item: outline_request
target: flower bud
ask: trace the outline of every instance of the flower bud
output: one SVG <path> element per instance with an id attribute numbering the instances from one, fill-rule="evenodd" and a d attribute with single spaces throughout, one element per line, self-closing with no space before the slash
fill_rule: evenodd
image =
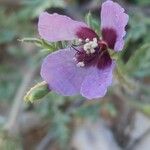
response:
<path id="1" fill-rule="evenodd" d="M 37 84 L 28 91 L 24 98 L 24 99 L 27 103 L 28 101 L 33 102 L 36 100 L 42 99 L 43 97 L 47 95 L 50 91 L 49 87 L 48 89 L 48 84 L 44 81 L 42 82 Z"/>

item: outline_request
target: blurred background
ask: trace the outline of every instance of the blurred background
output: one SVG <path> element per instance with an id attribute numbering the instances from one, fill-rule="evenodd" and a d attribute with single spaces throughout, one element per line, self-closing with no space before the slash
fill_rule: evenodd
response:
<path id="1" fill-rule="evenodd" d="M 119 77 L 119 82 L 115 78 L 113 84 L 104 98 L 100 100 L 87 101 L 83 98 L 79 96 L 73 97 L 63 97 L 54 93 L 50 93 L 41 100 L 36 101 L 33 103 L 28 103 L 24 102 L 23 97 L 28 90 L 37 83 L 42 81 L 40 75 L 40 66 L 46 54 L 41 48 L 36 46 L 34 42 L 30 43 L 20 42 L 20 39 L 27 37 L 39 38 L 37 27 L 38 17 L 41 12 L 46 10 L 50 13 L 56 12 L 60 14 L 65 14 L 77 20 L 85 20 L 89 10 L 92 15 L 92 24 L 97 31 L 100 25 L 99 16 L 102 0 L 14 0 L 0 0 L 0 150 L 149 150 L 150 148 L 150 0 L 117 0 L 118 3 L 123 6 L 131 18 L 127 27 L 126 45 L 122 54 L 120 63 L 124 69 L 124 74 L 127 78 L 125 80 Z"/>

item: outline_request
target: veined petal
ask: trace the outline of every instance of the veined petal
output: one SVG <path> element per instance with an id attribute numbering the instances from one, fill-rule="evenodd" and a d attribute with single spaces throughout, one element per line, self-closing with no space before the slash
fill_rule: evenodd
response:
<path id="1" fill-rule="evenodd" d="M 88 28 L 88 27 L 85 23 L 77 21 L 75 21 L 68 17 L 64 15 L 60 15 L 55 13 L 54 14 L 50 14 L 46 12 L 43 12 L 39 17 L 38 28 L 40 36 L 44 39 L 50 42 L 53 42 L 67 40 L 73 40 L 77 36 L 76 34 L 80 29 L 84 28 Z"/>
<path id="2" fill-rule="evenodd" d="M 75 62 L 73 59 L 75 52 L 76 51 L 68 49 L 64 49 L 60 50 L 48 55 L 44 60 L 43 65 L 42 63 L 41 74 L 42 78 L 48 83 L 50 88 L 56 92 L 65 96 L 69 96 L 79 94 L 80 90 L 81 84 L 82 83 L 87 71 L 86 68 L 83 68 L 77 67 Z"/>
<path id="3" fill-rule="evenodd" d="M 122 49 L 124 45 L 124 41 L 123 39 L 126 33 L 125 30 L 125 26 L 127 25 L 129 17 L 125 12 L 124 14 L 124 9 L 118 4 L 110 0 L 108 0 L 102 4 L 101 15 L 101 22 L 102 34 L 103 38 L 108 44 L 109 48 L 112 48 L 117 51 L 123 50 Z"/>
<path id="4" fill-rule="evenodd" d="M 113 64 L 108 67 L 104 69 L 101 69 L 101 70 L 96 67 L 91 67 L 88 72 L 88 73 L 83 82 L 81 86 L 81 91 L 80 91 L 82 95 L 83 96 L 89 99 L 97 98 L 101 98 L 102 97 L 106 94 L 108 86 L 110 86 L 112 82 L 113 73 L 114 63 L 111 63 Z"/>

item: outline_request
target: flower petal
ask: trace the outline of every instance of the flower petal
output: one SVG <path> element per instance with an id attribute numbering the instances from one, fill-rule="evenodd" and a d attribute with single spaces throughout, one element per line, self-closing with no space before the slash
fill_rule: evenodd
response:
<path id="1" fill-rule="evenodd" d="M 87 27 L 83 27 L 79 28 L 79 29 L 76 34 L 78 38 L 83 39 L 84 40 L 88 38 L 89 40 L 93 40 L 93 38 L 95 38 L 99 39 L 98 35 L 95 33 L 95 31 Z"/>
<path id="2" fill-rule="evenodd" d="M 50 14 L 46 12 L 43 12 L 39 17 L 38 28 L 40 36 L 44 39 L 50 42 L 53 42 L 67 40 L 71 40 L 75 39 L 76 35 L 77 32 L 83 27 L 87 28 L 87 25 L 85 23 L 72 20 L 72 19 L 64 15 L 60 15 L 55 13 L 54 14 Z"/>
<path id="3" fill-rule="evenodd" d="M 123 50 L 122 49 L 124 45 L 124 42 L 123 37 L 124 37 L 126 33 L 125 30 L 125 26 L 127 25 L 129 17 L 125 12 L 124 14 L 124 9 L 118 4 L 109 0 L 102 4 L 101 15 L 101 22 L 102 34 L 105 39 L 104 40 L 110 45 L 111 43 L 111 47 L 110 47 L 111 49 L 113 44 L 114 46 L 113 50 L 114 48 L 117 51 Z"/>
<path id="4" fill-rule="evenodd" d="M 46 57 L 42 65 L 41 71 L 41 75 L 44 80 L 49 84 L 50 89 L 54 90 L 56 92 L 65 96 L 69 96 L 79 94 L 80 90 L 81 84 L 86 74 L 87 70 L 84 68 L 77 67 L 75 62 L 73 59 L 75 52 L 74 50 L 66 49 L 62 49 L 51 54 Z"/>
<path id="5" fill-rule="evenodd" d="M 113 74 L 112 72 L 114 67 L 114 63 L 112 63 L 112 65 L 104 69 L 101 69 L 101 70 L 95 67 L 91 67 L 88 74 L 84 80 L 81 86 L 81 91 L 80 91 L 82 95 L 83 96 L 89 99 L 97 98 L 101 98 L 102 97 L 106 94 L 107 90 L 107 87 L 111 85 L 112 81 Z"/>
<path id="6" fill-rule="evenodd" d="M 108 52 L 109 51 L 103 51 L 103 52 L 102 56 L 98 59 L 97 67 L 100 69 L 104 69 L 110 66 L 111 66 L 112 62 L 112 60 Z"/>

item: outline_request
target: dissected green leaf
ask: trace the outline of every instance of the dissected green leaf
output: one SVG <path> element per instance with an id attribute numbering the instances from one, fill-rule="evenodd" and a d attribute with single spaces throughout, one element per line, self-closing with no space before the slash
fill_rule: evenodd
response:
<path id="1" fill-rule="evenodd" d="M 142 77 L 145 76 L 146 76 L 150 75 L 150 44 L 146 44 L 142 46 L 142 47 L 135 51 L 135 52 L 131 57 L 127 63 L 126 66 L 129 74 Z"/>

